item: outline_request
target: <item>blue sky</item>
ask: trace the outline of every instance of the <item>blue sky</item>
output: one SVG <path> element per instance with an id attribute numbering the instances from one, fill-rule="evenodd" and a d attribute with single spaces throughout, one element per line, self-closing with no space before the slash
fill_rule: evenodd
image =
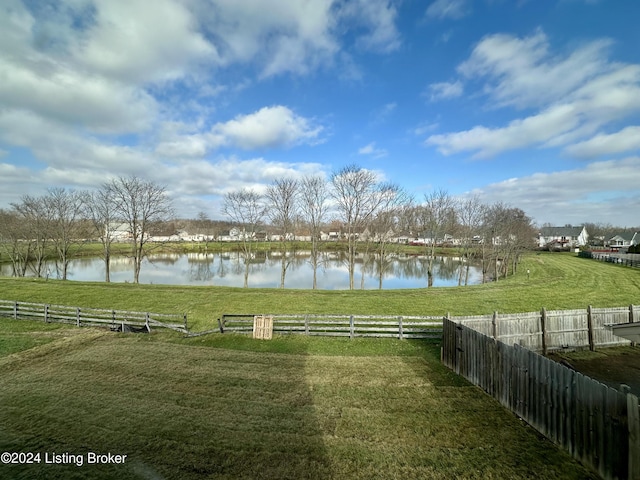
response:
<path id="1" fill-rule="evenodd" d="M 623 226 L 640 226 L 640 1 L 633 0 L 396 0 L 50 0 L 3 0 L 0 5 L 0 208 L 19 200 L 22 194 L 42 194 L 50 187 L 91 189 L 114 176 L 139 175 L 167 186 L 181 217 L 204 211 L 212 218 L 220 218 L 221 195 L 242 187 L 260 188 L 284 176 L 326 175 L 354 162 L 405 188 L 419 201 L 436 188 L 458 196 L 476 194 L 487 203 L 501 201 L 526 211 L 538 224 L 600 222 Z"/>

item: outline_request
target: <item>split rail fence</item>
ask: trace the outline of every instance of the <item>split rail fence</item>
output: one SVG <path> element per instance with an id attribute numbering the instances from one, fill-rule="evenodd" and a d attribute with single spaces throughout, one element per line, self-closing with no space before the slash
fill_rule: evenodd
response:
<path id="1" fill-rule="evenodd" d="M 591 465 L 603 478 L 640 479 L 640 413 L 637 397 L 624 388 L 619 391 L 602 384 L 517 344 L 511 346 L 455 321 L 443 319 L 442 363 L 481 388 L 523 419 L 552 441 L 562 446 L 583 463 Z"/>
<path id="2" fill-rule="evenodd" d="M 640 306 L 631 305 L 627 307 L 577 309 L 571 310 L 543 310 L 535 312 L 500 314 L 496 312 L 490 315 L 446 317 L 458 323 L 462 323 L 486 335 L 509 344 L 516 343 L 531 350 L 545 353 L 549 351 L 558 350 L 604 347 L 630 344 L 630 342 L 613 334 L 605 325 L 640 321 Z M 355 337 L 427 338 L 439 338 L 442 333 L 442 316 L 329 315 L 293 314 L 269 314 L 273 319 L 273 333 Z M 224 314 L 218 321 L 218 332 L 252 333 L 254 318 L 259 314 Z"/>
<path id="3" fill-rule="evenodd" d="M 41 320 L 48 322 L 74 324 L 78 326 L 109 326 L 112 330 L 129 331 L 133 329 L 145 329 L 149 332 L 153 328 L 166 328 L 179 331 L 188 334 L 187 315 L 183 315 L 128 311 L 66 306 L 58 305 L 23 302 L 0 300 L 0 316 L 18 319 Z"/>
<path id="4" fill-rule="evenodd" d="M 273 333 L 286 334 L 301 334 L 312 335 L 353 337 L 388 337 L 404 339 L 431 338 L 440 338 L 442 334 L 442 317 L 438 316 L 421 317 L 417 316 L 382 316 L 348 315 L 297 315 L 293 314 L 285 315 L 278 315 L 274 314 L 268 316 L 273 318 Z M 254 317 L 262 315 L 252 314 L 225 314 L 218 321 L 220 333 L 232 332 L 241 333 L 249 333 L 253 332 Z"/>

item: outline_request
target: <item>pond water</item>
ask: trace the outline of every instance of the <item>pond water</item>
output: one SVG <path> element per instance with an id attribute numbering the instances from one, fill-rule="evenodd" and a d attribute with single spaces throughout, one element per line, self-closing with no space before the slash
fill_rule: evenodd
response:
<path id="1" fill-rule="evenodd" d="M 225 253 L 153 254 L 144 259 L 140 275 L 140 284 L 209 285 L 243 287 L 245 260 L 240 252 Z M 428 287 L 427 276 L 428 257 L 423 255 L 399 255 L 387 259 L 383 262 L 382 289 L 402 289 Z M 280 286 L 282 255 L 278 252 L 256 252 L 250 259 L 249 287 L 262 288 L 276 288 Z M 317 274 L 318 289 L 331 290 L 349 289 L 348 268 L 342 253 L 323 252 Z M 287 268 L 284 288 L 311 289 L 313 273 L 310 252 L 299 251 L 286 254 Z M 356 269 L 354 278 L 355 288 L 376 289 L 380 288 L 380 262 L 375 255 L 359 255 L 356 261 Z M 100 258 L 74 259 L 70 264 L 68 275 L 69 280 L 84 281 L 104 281 L 105 272 L 104 261 Z M 465 269 L 460 259 L 456 257 L 435 257 L 433 287 L 457 286 L 461 269 Z M 133 260 L 127 257 L 115 257 L 110 261 L 111 282 L 133 282 Z M 482 281 L 481 267 L 470 264 L 468 284 L 476 284 Z M 52 260 L 45 268 L 50 278 L 58 278 L 56 264 Z M 3 263 L 0 267 L 0 275 L 11 276 L 11 266 Z"/>

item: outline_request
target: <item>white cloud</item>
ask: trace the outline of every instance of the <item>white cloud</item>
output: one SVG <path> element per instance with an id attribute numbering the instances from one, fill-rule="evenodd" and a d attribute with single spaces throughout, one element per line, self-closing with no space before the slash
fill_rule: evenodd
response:
<path id="1" fill-rule="evenodd" d="M 539 223 L 549 222 L 563 225 L 567 223 L 577 224 L 596 218 L 606 218 L 609 223 L 620 225 L 630 225 L 638 220 L 630 212 L 637 211 L 640 201 L 637 196 L 637 173 L 640 169 L 640 157 L 631 157 L 620 160 L 595 162 L 582 168 L 550 173 L 538 173 L 525 177 L 508 179 L 471 192 L 471 194 L 479 194 L 485 202 L 491 203 L 500 201 L 521 208 Z"/>
<path id="2" fill-rule="evenodd" d="M 454 19 L 459 19 L 469 14 L 470 10 L 466 0 L 434 0 L 427 9 L 426 12 L 427 17 L 441 19 L 449 18 Z"/>
<path id="3" fill-rule="evenodd" d="M 505 127 L 476 126 L 468 130 L 431 136 L 426 140 L 426 144 L 435 146 L 445 155 L 466 151 L 475 151 L 475 157 L 489 157 L 508 150 L 530 146 L 547 147 L 567 147 L 565 151 L 572 153 L 571 143 L 585 141 L 602 127 L 640 112 L 640 65 L 627 65 L 609 61 L 605 55 L 610 44 L 607 39 L 589 43 L 564 56 L 550 54 L 549 42 L 543 32 L 539 31 L 532 36 L 522 39 L 507 35 L 494 35 L 484 38 L 474 49 L 469 59 L 458 66 L 458 71 L 471 81 L 484 80 L 483 93 L 489 97 L 491 108 L 508 107 L 538 109 L 532 115 L 513 120 Z M 442 92 L 447 92 L 446 85 L 442 87 Z"/>
<path id="4" fill-rule="evenodd" d="M 203 157 L 207 152 L 223 147 L 234 147 L 246 150 L 273 148 L 287 148 L 302 144 L 309 144 L 313 145 L 324 141 L 320 136 L 324 129 L 321 125 L 317 125 L 314 121 L 296 114 L 287 107 L 277 105 L 269 107 L 264 107 L 253 113 L 245 115 L 238 115 L 233 119 L 226 122 L 219 122 L 212 126 L 210 131 L 185 135 L 180 133 L 181 128 L 173 129 L 167 129 L 165 136 L 156 149 L 156 153 L 169 157 Z"/>
<path id="5" fill-rule="evenodd" d="M 146 0 L 111 0 L 97 3 L 93 24 L 84 31 L 82 40 L 75 43 L 74 52 L 79 61 L 91 70 L 120 81 L 140 83 L 171 80 L 185 76 L 190 66 L 202 62 L 213 63 L 220 60 L 215 47 L 208 42 L 198 30 L 197 20 L 182 3 L 171 0 L 154 0 L 152 8 Z"/>
<path id="6" fill-rule="evenodd" d="M 431 84 L 428 89 L 428 93 L 426 93 L 429 97 L 431 101 L 435 101 L 454 98 L 461 96 L 463 92 L 463 84 L 459 80 L 454 82 L 443 82 Z"/>
<path id="7" fill-rule="evenodd" d="M 488 94 L 496 106 L 514 106 L 518 108 L 538 107 L 563 98 L 592 79 L 618 67 L 606 60 L 606 54 L 612 42 L 608 40 L 600 40 L 589 43 L 564 56 L 551 54 L 549 40 L 543 31 L 539 30 L 529 37 L 519 38 L 505 34 L 496 34 L 485 37 L 475 46 L 469 59 L 459 65 L 458 72 L 468 78 L 485 78 L 484 92 Z"/>
<path id="8" fill-rule="evenodd" d="M 640 150 L 640 126 L 629 126 L 616 133 L 610 134 L 599 134 L 585 141 L 568 146 L 564 151 L 572 156 L 582 158 L 594 158 L 596 157 Z"/>
<path id="9" fill-rule="evenodd" d="M 288 108 L 283 106 L 274 106 L 263 108 L 249 115 L 240 115 L 230 121 L 214 125 L 211 130 L 214 139 L 213 143 L 229 144 L 244 149 L 288 147 L 302 143 L 316 143 L 320 141 L 319 137 L 323 129 L 321 126 L 314 125 L 312 121 L 296 114 Z"/>
<path id="10" fill-rule="evenodd" d="M 384 149 L 377 148 L 375 142 L 372 142 L 367 145 L 359 149 L 358 152 L 359 155 L 365 155 L 370 156 L 375 159 L 384 157 L 388 155 L 388 151 Z"/>
<path id="11" fill-rule="evenodd" d="M 397 10 L 393 2 L 386 0 L 351 0 L 343 3 L 342 14 L 348 22 L 357 22 L 366 29 L 366 33 L 362 34 L 357 38 L 356 45 L 362 49 L 380 52 L 390 52 L 398 49 L 401 43 L 400 35 L 396 27 Z"/>

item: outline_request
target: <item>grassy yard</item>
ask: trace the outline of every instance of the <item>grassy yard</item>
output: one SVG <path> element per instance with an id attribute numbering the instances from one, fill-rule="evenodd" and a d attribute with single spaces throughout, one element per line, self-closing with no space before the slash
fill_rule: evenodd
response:
<path id="1" fill-rule="evenodd" d="M 489 397 L 440 365 L 438 342 L 361 339 L 351 340 L 293 336 L 266 342 L 235 336 L 208 336 L 186 339 L 171 333 L 124 335 L 93 329 L 62 328 L 30 322 L 0 319 L 1 335 L 13 337 L 8 347 L 0 345 L 0 451 L 41 452 L 42 463 L 28 466 L 0 465 L 0 478 L 24 479 L 167 478 L 193 479 L 210 478 L 346 478 L 350 479 L 395 478 L 550 478 L 597 478 L 559 449 L 535 433 Z M 86 465 L 88 452 L 127 455 L 124 465 Z M 83 465 L 44 464 L 45 453 L 82 455 Z"/>
<path id="2" fill-rule="evenodd" d="M 322 313 L 416 315 L 445 315 L 448 311 L 453 315 L 484 314 L 494 312 L 514 312 L 535 311 L 545 307 L 549 309 L 585 308 L 590 304 L 596 307 L 619 306 L 640 302 L 640 270 L 576 257 L 574 254 L 542 254 L 526 255 L 517 274 L 499 282 L 473 286 L 407 290 L 323 291 L 285 289 L 249 289 L 222 287 L 198 287 L 70 282 L 7 278 L 0 278 L 0 299 L 27 301 L 89 307 L 137 310 L 165 313 L 187 313 L 191 327 L 195 330 L 215 329 L 217 318 L 224 313 Z"/>

